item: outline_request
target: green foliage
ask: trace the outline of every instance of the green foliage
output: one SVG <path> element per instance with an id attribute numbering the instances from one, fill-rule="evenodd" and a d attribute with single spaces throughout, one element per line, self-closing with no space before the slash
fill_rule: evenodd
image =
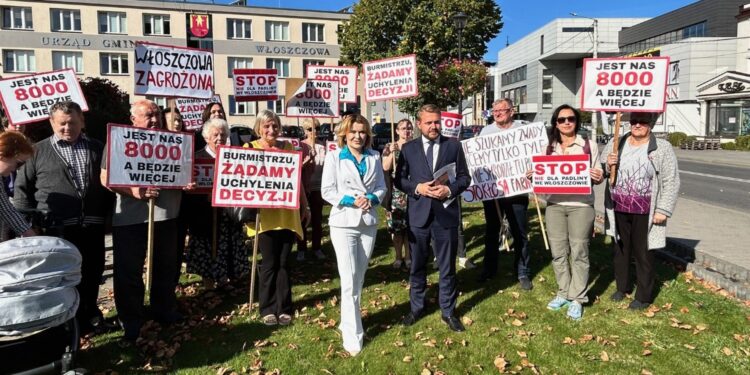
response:
<path id="1" fill-rule="evenodd" d="M 491 0 L 394 0 L 390 1 L 372 0 L 362 0 L 355 5 L 352 17 L 343 24 L 339 37 L 341 47 L 341 59 L 343 63 L 360 66 L 365 62 L 377 59 L 412 54 L 417 55 L 419 96 L 400 100 L 397 105 L 403 110 L 413 115 L 422 104 L 429 103 L 444 107 L 457 104 L 461 95 L 456 89 L 460 88 L 464 97 L 479 92 L 483 89 L 486 76 L 484 68 L 479 62 L 488 49 L 486 45 L 502 28 L 500 8 Z M 468 14 L 467 23 L 462 35 L 462 56 L 465 64 L 458 64 L 454 61 L 458 58 L 458 31 L 453 24 L 452 16 L 460 11 Z"/>
<path id="2" fill-rule="evenodd" d="M 722 143 L 721 145 L 721 149 L 726 150 L 737 150 L 737 144 L 734 142 L 730 142 L 726 143 Z"/>
<path id="3" fill-rule="evenodd" d="M 95 77 L 90 77 L 80 82 L 81 88 L 88 104 L 89 111 L 84 113 L 84 117 L 86 122 L 86 131 L 88 136 L 106 143 L 106 124 L 111 123 L 129 124 L 129 97 L 127 93 L 123 91 L 114 83 L 107 79 Z"/>
<path id="4" fill-rule="evenodd" d="M 746 135 L 744 136 L 740 136 L 736 137 L 735 142 L 737 146 L 737 149 L 744 150 L 750 150 L 750 135 Z"/>
<path id="5" fill-rule="evenodd" d="M 670 133 L 668 136 L 668 140 L 672 146 L 679 147 L 683 142 L 687 140 L 688 137 L 687 137 L 686 133 L 682 132 L 673 132 L 675 133 Z"/>

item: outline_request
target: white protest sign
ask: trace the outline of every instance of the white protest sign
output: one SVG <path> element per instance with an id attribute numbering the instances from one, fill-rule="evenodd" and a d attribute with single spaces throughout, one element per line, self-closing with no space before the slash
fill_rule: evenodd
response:
<path id="1" fill-rule="evenodd" d="M 301 153 L 296 151 L 267 150 L 228 146 L 220 146 L 217 152 L 216 170 L 214 179 L 215 183 L 212 196 L 212 206 L 218 207 L 284 208 L 291 209 L 298 209 L 300 204 L 299 197 L 299 192 L 301 181 L 301 173 L 300 169 L 302 157 Z"/>
<path id="2" fill-rule="evenodd" d="M 214 57 L 211 51 L 174 46 L 137 42 L 135 50 L 135 94 L 172 97 L 183 97 L 208 99 L 213 97 L 214 87 L 213 79 L 214 65 Z"/>
<path id="3" fill-rule="evenodd" d="M 582 88 L 581 93 L 581 108 L 586 111 L 656 112 L 663 112 L 666 104 L 666 87 L 669 64 L 669 57 L 639 57 L 637 58 L 590 58 L 584 59 Z"/>
<path id="4" fill-rule="evenodd" d="M 194 190 L 190 191 L 190 193 L 208 194 L 212 192 L 213 183 L 215 159 L 209 158 L 200 158 L 194 160 L 193 169 L 193 180 L 196 185 Z"/>
<path id="5" fill-rule="evenodd" d="M 57 102 L 70 101 L 77 102 L 84 112 L 88 110 L 88 106 L 73 69 L 66 69 L 36 74 L 20 76 L 0 80 L 0 100 L 11 124 L 20 125 L 49 118 L 48 109 Z"/>
<path id="6" fill-rule="evenodd" d="M 300 87 L 296 89 L 293 96 L 287 96 L 286 109 L 285 115 L 288 117 L 305 117 L 322 118 L 339 117 L 339 106 L 338 83 L 334 81 L 311 80 L 309 79 L 304 81 Z"/>
<path id="7" fill-rule="evenodd" d="M 338 149 L 338 143 L 334 141 L 327 141 L 325 146 L 326 152 L 332 152 Z"/>
<path id="8" fill-rule="evenodd" d="M 356 103 L 357 91 L 357 76 L 358 72 L 357 67 L 345 66 L 333 66 L 311 65 L 307 65 L 306 72 L 306 76 L 308 79 L 332 81 L 336 81 L 339 85 L 339 101 L 342 103 Z"/>
<path id="9" fill-rule="evenodd" d="M 461 130 L 461 125 L 462 119 L 460 114 L 449 112 L 441 112 L 441 135 L 452 138 L 458 138 Z"/>
<path id="10" fill-rule="evenodd" d="M 370 102 L 418 96 L 416 55 L 408 55 L 394 58 L 364 62 L 363 69 L 366 101 Z"/>
<path id="11" fill-rule="evenodd" d="M 539 194 L 591 194 L 591 182 L 589 169 L 590 161 L 590 156 L 587 154 L 579 155 L 537 155 L 532 157 L 533 169 L 533 192 Z"/>
<path id="12" fill-rule="evenodd" d="M 212 99 L 175 98 L 175 104 L 180 114 L 183 121 L 185 130 L 195 131 L 202 128 L 203 124 L 202 117 L 203 112 L 209 104 L 217 103 L 221 104 L 221 100 L 219 95 L 214 95 Z"/>
<path id="13" fill-rule="evenodd" d="M 278 100 L 278 74 L 276 69 L 233 69 L 233 82 L 235 101 L 253 101 Z"/>
<path id="14" fill-rule="evenodd" d="M 194 137 L 192 133 L 173 132 L 165 130 L 138 128 L 128 125 L 108 124 L 107 175 L 107 187 L 155 187 L 176 189 L 185 187 L 192 181 Z"/>
<path id="15" fill-rule="evenodd" d="M 531 170 L 532 166 L 531 160 L 532 156 L 544 153 L 548 140 L 544 124 L 537 122 L 509 129 L 504 131 L 482 136 L 475 137 L 461 141 L 465 154 L 468 168 L 473 182 L 462 194 L 465 201 L 470 202 L 481 201 L 524 194 L 532 191 L 532 184 L 526 177 L 526 171 Z"/>

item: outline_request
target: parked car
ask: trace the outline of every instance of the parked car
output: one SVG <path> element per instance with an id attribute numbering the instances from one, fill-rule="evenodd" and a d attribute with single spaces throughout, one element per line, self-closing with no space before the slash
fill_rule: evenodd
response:
<path id="1" fill-rule="evenodd" d="M 373 149 L 381 152 L 387 143 L 390 143 L 392 139 L 391 123 L 375 123 L 372 130 L 374 134 L 372 145 Z"/>
<path id="2" fill-rule="evenodd" d="M 238 124 L 234 124 L 230 126 L 229 143 L 233 146 L 241 146 L 259 138 L 253 129 L 245 125 Z"/>
<path id="3" fill-rule="evenodd" d="M 478 135 L 481 131 L 483 127 L 480 125 L 467 125 L 463 127 L 463 130 L 461 135 L 461 139 L 466 139 L 474 137 Z"/>
<path id="4" fill-rule="evenodd" d="M 316 139 L 320 142 L 333 141 L 334 135 L 333 129 L 332 128 L 333 124 L 329 123 L 323 123 L 320 127 L 316 134 Z"/>
<path id="5" fill-rule="evenodd" d="M 301 140 L 306 138 L 304 130 L 301 126 L 291 125 L 283 125 L 282 128 L 282 137 L 291 138 L 295 138 Z"/>

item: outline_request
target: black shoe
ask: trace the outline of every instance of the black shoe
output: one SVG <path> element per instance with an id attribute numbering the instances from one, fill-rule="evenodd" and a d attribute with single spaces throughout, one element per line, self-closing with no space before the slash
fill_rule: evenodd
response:
<path id="1" fill-rule="evenodd" d="M 615 302 L 619 302 L 623 300 L 625 297 L 625 293 L 619 291 L 616 291 L 610 296 L 610 300 Z"/>
<path id="2" fill-rule="evenodd" d="M 443 316 L 442 319 L 448 326 L 451 330 L 457 332 L 461 332 L 465 331 L 465 328 L 461 322 L 457 317 L 453 316 Z"/>
<path id="3" fill-rule="evenodd" d="M 648 308 L 650 305 L 650 303 L 643 302 L 636 300 L 634 300 L 629 304 L 628 309 L 633 310 L 642 310 Z"/>
<path id="4" fill-rule="evenodd" d="M 411 312 L 404 317 L 402 321 L 402 325 L 407 326 L 411 326 L 415 324 L 418 319 L 417 315 Z"/>
<path id="5" fill-rule="evenodd" d="M 115 322 L 110 322 L 106 321 L 103 317 L 95 317 L 90 320 L 90 326 L 95 334 L 101 334 L 111 332 L 119 329 L 120 327 L 119 325 L 114 323 Z"/>
<path id="6" fill-rule="evenodd" d="M 477 280 L 478 283 L 485 283 L 490 280 L 494 278 L 494 275 L 491 275 L 481 274 L 479 278 Z"/>
<path id="7" fill-rule="evenodd" d="M 531 281 L 528 277 L 523 277 L 519 279 L 520 286 L 522 290 L 529 291 L 533 289 L 533 285 Z"/>

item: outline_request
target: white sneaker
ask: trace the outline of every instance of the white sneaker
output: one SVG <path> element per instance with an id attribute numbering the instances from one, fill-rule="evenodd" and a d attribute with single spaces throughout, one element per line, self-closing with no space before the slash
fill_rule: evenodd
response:
<path id="1" fill-rule="evenodd" d="M 326 255 L 322 252 L 323 251 L 319 249 L 314 252 L 314 253 L 317 259 L 319 260 L 323 260 L 327 259 Z"/>
<path id="2" fill-rule="evenodd" d="M 476 268 L 476 264 L 475 266 L 468 258 L 464 257 L 459 257 L 458 260 L 458 264 L 461 268 L 468 269 L 472 269 Z"/>
<path id="3" fill-rule="evenodd" d="M 398 259 L 397 259 L 393 262 L 392 267 L 395 269 L 400 269 L 402 264 L 402 260 Z"/>
<path id="4" fill-rule="evenodd" d="M 296 260 L 299 261 L 304 261 L 305 259 L 305 253 L 303 252 L 298 251 L 297 254 Z"/>

